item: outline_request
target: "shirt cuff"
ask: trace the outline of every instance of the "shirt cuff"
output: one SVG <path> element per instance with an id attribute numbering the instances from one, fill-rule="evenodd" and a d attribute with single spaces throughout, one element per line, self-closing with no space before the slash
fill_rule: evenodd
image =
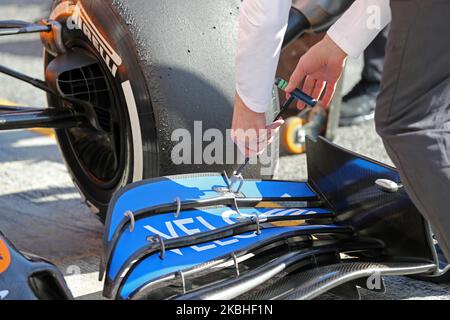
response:
<path id="1" fill-rule="evenodd" d="M 343 51 L 347 53 L 349 57 L 355 58 L 361 55 L 364 51 L 381 31 L 388 25 L 391 20 L 391 13 L 389 0 L 357 0 L 353 4 L 332 27 L 328 30 L 327 34 Z"/>
<path id="2" fill-rule="evenodd" d="M 244 103 L 246 107 L 247 107 L 254 112 L 259 113 L 265 113 L 268 109 L 272 102 L 272 97 L 267 101 L 263 102 L 254 100 L 249 96 L 243 94 L 243 90 L 241 90 L 239 85 L 236 85 L 236 91 L 239 96 Z"/>

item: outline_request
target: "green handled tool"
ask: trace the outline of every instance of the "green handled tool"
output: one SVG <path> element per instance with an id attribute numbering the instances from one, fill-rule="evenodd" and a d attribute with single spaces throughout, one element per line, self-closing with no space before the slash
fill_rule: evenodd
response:
<path id="1" fill-rule="evenodd" d="M 317 100 L 311 97 L 299 89 L 297 88 L 291 92 L 289 98 L 283 105 L 280 109 L 280 111 L 274 119 L 273 122 L 283 118 L 285 113 L 293 101 L 296 100 L 300 101 L 312 107 L 313 107 L 317 104 Z M 242 165 L 235 171 L 230 179 L 230 189 L 238 180 L 242 180 L 242 173 L 245 168 L 248 164 L 251 158 L 247 157 Z M 288 82 L 280 78 L 276 78 L 275 85 L 284 92 L 288 85 Z"/>

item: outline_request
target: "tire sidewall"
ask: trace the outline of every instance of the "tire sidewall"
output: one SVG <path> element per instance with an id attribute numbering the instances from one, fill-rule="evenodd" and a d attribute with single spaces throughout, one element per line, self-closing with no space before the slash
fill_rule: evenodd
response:
<path id="1" fill-rule="evenodd" d="M 63 40 L 65 44 L 69 44 L 75 40 L 80 39 L 91 44 L 99 57 L 103 57 L 103 63 L 110 67 L 109 71 L 120 99 L 116 104 L 123 106 L 126 125 L 123 129 L 126 133 L 127 146 L 125 164 L 120 182 L 112 188 L 103 190 L 88 188 L 87 184 L 83 182 L 83 175 L 80 176 L 81 167 L 78 162 L 73 156 L 73 152 L 67 149 L 69 144 L 64 130 L 57 130 L 58 143 L 69 171 L 76 186 L 91 209 L 104 217 L 110 199 L 113 193 L 126 184 L 146 178 L 158 175 L 158 152 L 155 152 L 155 147 L 148 144 L 157 144 L 157 140 L 153 112 L 141 64 L 136 54 L 135 46 L 130 35 L 126 24 L 108 1 L 100 1 L 78 0 L 72 1 L 58 0 L 53 3 L 52 11 L 63 2 L 77 6 L 82 13 L 78 18 L 82 21 L 74 28 L 73 18 L 71 22 L 72 29 L 69 31 L 67 21 L 61 21 L 63 26 Z M 52 57 L 45 53 L 45 66 L 51 61 Z M 50 106 L 55 103 L 53 96 L 48 98 Z M 144 144 L 149 152 L 144 152 Z"/>

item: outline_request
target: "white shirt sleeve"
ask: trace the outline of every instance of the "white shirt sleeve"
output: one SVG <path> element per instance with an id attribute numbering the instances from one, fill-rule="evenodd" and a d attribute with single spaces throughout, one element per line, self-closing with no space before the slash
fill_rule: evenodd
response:
<path id="1" fill-rule="evenodd" d="M 339 47 L 351 57 L 355 58 L 362 54 L 363 52 L 375 38 L 377 34 L 387 26 L 391 20 L 390 0 L 356 0 L 352 5 L 332 27 L 328 30 L 327 34 Z"/>
<path id="2" fill-rule="evenodd" d="M 243 101 L 250 109 L 256 112 L 262 113 L 266 111 L 272 102 L 272 93 L 275 75 L 283 41 L 287 26 L 290 8 L 292 0 L 244 0 L 240 8 L 239 31 L 235 65 L 236 69 L 236 90 Z"/>
<path id="3" fill-rule="evenodd" d="M 261 113 L 265 112 L 271 104 L 273 84 L 283 41 L 288 22 L 289 12 L 292 2 L 291 0 L 243 0 L 240 12 L 238 42 L 236 56 L 236 90 L 243 101 L 251 110 Z M 391 20 L 390 0 L 356 0 L 337 22 L 328 30 L 328 34 L 350 57 L 358 57 L 373 40 L 376 36 Z"/>

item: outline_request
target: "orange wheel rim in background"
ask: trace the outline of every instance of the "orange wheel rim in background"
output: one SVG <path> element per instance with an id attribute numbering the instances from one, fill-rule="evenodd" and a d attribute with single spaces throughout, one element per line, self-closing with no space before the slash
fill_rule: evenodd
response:
<path id="1" fill-rule="evenodd" d="M 0 274 L 6 271 L 8 268 L 10 264 L 11 260 L 11 258 L 9 250 L 4 241 L 0 239 Z"/>
<path id="2" fill-rule="evenodd" d="M 283 148 L 288 152 L 292 154 L 300 154 L 305 152 L 306 148 L 305 144 L 297 144 L 295 141 L 296 131 L 299 126 L 303 126 L 306 122 L 304 119 L 296 117 L 291 117 L 286 120 L 281 133 L 281 143 Z"/>

